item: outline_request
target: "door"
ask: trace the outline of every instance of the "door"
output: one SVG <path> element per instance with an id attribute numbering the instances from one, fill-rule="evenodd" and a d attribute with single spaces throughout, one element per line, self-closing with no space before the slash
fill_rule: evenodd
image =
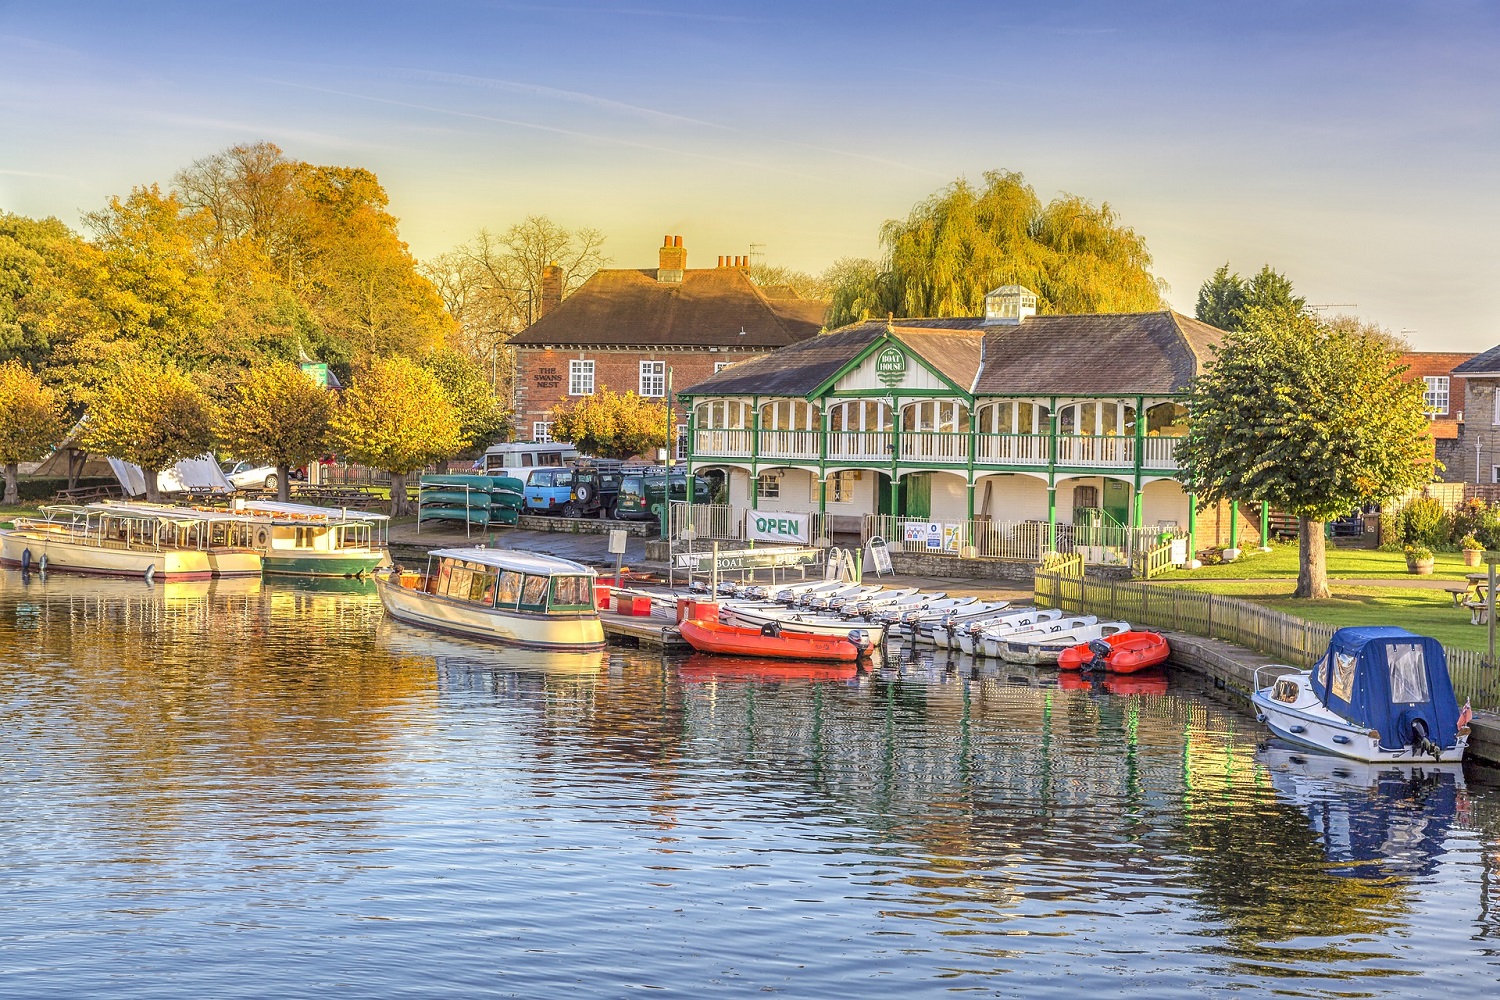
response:
<path id="1" fill-rule="evenodd" d="M 931 511 L 931 474 L 925 473 L 907 475 L 902 481 L 902 512 L 904 516 L 923 519 L 929 519 Z"/>
<path id="2" fill-rule="evenodd" d="M 1103 482 L 1104 486 L 1102 507 L 1108 515 L 1121 525 L 1131 525 L 1131 489 L 1129 484 L 1120 480 L 1106 478 Z"/>

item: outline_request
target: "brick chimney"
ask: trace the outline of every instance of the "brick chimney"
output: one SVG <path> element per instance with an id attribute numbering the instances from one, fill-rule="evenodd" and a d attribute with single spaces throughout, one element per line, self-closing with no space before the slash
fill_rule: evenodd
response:
<path id="1" fill-rule="evenodd" d="M 557 261 L 553 261 L 545 266 L 542 271 L 540 297 L 538 317 L 544 316 L 559 304 L 563 297 L 563 270 Z"/>
<path id="2" fill-rule="evenodd" d="M 681 283 L 686 266 L 686 251 L 683 245 L 681 235 L 665 237 L 663 245 L 659 253 L 658 281 L 662 283 Z"/>

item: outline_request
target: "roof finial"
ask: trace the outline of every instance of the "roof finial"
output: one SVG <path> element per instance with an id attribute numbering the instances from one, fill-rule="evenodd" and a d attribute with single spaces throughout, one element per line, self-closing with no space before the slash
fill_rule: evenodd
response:
<path id="1" fill-rule="evenodd" d="M 888 333 L 894 333 L 893 320 L 893 312 L 888 312 L 886 331 Z"/>

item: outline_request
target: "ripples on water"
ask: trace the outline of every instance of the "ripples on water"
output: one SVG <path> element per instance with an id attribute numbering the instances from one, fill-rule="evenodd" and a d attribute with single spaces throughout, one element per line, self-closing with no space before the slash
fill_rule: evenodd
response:
<path id="1" fill-rule="evenodd" d="M 52 578 L 27 584 L 6 571 L 0 586 L 0 838 L 7 850 L 0 910 L 0 996 L 621 996 L 629 993 L 822 996 L 1196 994 L 1213 989 L 1309 996 L 1493 996 L 1499 976 L 1500 791 L 1485 775 L 1380 774 L 1266 745 L 1250 717 L 1154 679 L 1060 689 L 1055 673 L 917 657 L 857 675 L 621 650 L 586 657 L 495 650 L 390 624 L 365 584 L 166 584 Z"/>

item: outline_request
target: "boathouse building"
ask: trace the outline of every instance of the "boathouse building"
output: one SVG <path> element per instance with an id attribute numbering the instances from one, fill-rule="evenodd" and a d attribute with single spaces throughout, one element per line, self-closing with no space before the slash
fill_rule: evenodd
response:
<path id="1" fill-rule="evenodd" d="M 1194 500 L 1176 480 L 1175 448 L 1186 430 L 1186 391 L 1223 335 L 1219 329 L 1171 311 L 1132 314 L 1036 315 L 1036 295 L 1019 286 L 1005 286 L 987 295 L 983 317 L 867 321 L 800 342 L 718 373 L 679 392 L 689 423 L 689 463 L 694 471 L 723 474 L 731 507 L 838 515 L 892 515 L 938 522 L 1027 522 L 1046 524 L 1054 547 L 1059 523 L 1190 529 Z"/>

